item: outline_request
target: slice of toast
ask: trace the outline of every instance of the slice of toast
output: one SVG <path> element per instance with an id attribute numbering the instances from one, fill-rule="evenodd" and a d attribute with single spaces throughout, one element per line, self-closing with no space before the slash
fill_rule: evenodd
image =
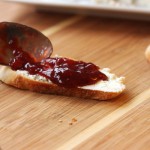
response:
<path id="1" fill-rule="evenodd" d="M 22 89 L 26 90 L 30 90 L 36 92 L 51 94 L 61 95 L 78 97 L 83 98 L 87 98 L 100 100 L 104 100 L 111 99 L 118 96 L 119 95 L 123 92 L 125 88 L 124 81 L 125 78 L 123 77 L 118 77 L 114 74 L 110 73 L 110 69 L 106 68 L 99 70 L 103 73 L 108 76 L 108 81 L 100 81 L 95 84 L 81 87 L 75 88 L 69 88 L 61 87 L 53 83 L 49 80 L 39 75 L 31 75 L 26 71 L 13 71 L 10 67 L 4 66 L 0 66 L 0 80 L 5 83 L 12 86 Z"/>

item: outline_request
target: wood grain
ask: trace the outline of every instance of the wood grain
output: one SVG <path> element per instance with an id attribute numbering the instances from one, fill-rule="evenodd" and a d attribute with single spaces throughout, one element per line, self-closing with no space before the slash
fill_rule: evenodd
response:
<path id="1" fill-rule="evenodd" d="M 84 148 L 82 144 L 80 147 L 80 149 L 88 149 L 91 145 L 95 144 L 96 139 L 95 141 L 93 138 L 89 139 L 92 135 L 96 134 L 95 139 L 97 138 L 99 143 L 99 138 L 101 135 L 98 136 L 96 133 L 97 133 L 105 128 L 109 125 L 111 124 L 123 116 L 128 112 L 134 108 L 135 108 L 142 103 L 149 99 L 149 97 L 150 89 L 140 94 L 129 102 L 124 104 L 114 111 L 108 115 L 104 117 L 100 120 L 95 123 L 88 128 L 81 132 L 81 133 L 74 137 L 62 146 L 61 145 L 60 149 L 72 149 L 88 139 L 90 140 L 86 143 L 83 144 L 85 145 Z M 146 113 L 147 115 L 146 117 L 149 117 L 149 119 L 150 119 L 150 115 L 148 116 L 148 113 Z M 112 146 L 109 148 L 112 149 Z M 147 112 L 148 112 L 148 110 L 146 110 Z M 146 120 L 147 121 L 145 118 L 144 121 Z M 148 128 L 149 130 L 150 128 L 150 127 Z M 127 129 L 125 128 L 124 128 L 125 130 Z M 96 148 L 99 149 L 99 147 Z M 118 140 L 120 140 L 119 138 Z M 144 142 L 143 144 L 145 144 Z M 107 144 L 106 145 L 107 147 Z"/>
<path id="2" fill-rule="evenodd" d="M 42 31 L 43 30 L 50 28 L 50 27 L 62 22 L 64 20 L 72 17 L 73 15 L 64 14 L 62 17 L 61 14 L 53 13 L 48 13 L 36 11 L 37 10 L 33 7 L 25 6 L 24 5 L 8 3 L 0 2 L 0 7 L 1 11 L 0 16 L 0 21 L 10 21 L 20 23 L 22 23 L 26 25 L 30 25 L 32 27 Z M 42 21 L 41 19 L 42 17 Z"/>
<path id="3" fill-rule="evenodd" d="M 133 109 L 125 115 L 115 122 L 109 125 L 108 127 L 101 131 L 96 133 L 94 137 L 88 138 L 90 139 L 84 142 L 84 143 L 74 149 L 80 150 L 91 149 L 117 149 L 139 150 L 149 150 L 150 144 L 149 142 L 150 138 L 149 136 L 150 132 L 150 125 L 149 127 L 150 121 L 150 109 L 149 105 L 150 103 L 149 98 L 142 103 Z M 144 124 L 144 128 L 143 126 Z"/>
<path id="4" fill-rule="evenodd" d="M 54 46 L 54 54 L 70 57 L 89 62 L 93 62 L 102 67 L 109 67 L 118 75 L 126 76 L 126 80 L 127 90 L 118 98 L 108 101 L 96 101 L 88 99 L 84 99 L 34 93 L 29 91 L 23 91 L 0 83 L 0 145 L 3 150 L 33 150 L 78 149 L 137 149 L 148 150 L 150 140 L 149 117 L 150 97 L 150 65 L 146 60 L 144 54 L 145 49 L 150 43 L 150 23 L 146 22 L 110 19 L 95 17 L 66 15 L 68 14 L 42 13 L 36 12 L 35 9 L 16 4 L 7 4 L 0 2 L 1 11 L 0 16 L 0 21 L 14 21 L 29 25 L 41 31 L 50 38 Z M 72 118 L 79 120 L 70 125 Z"/>

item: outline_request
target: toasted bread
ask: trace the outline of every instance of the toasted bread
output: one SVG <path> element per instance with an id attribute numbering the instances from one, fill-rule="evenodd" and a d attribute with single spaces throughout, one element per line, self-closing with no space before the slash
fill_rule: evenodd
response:
<path id="1" fill-rule="evenodd" d="M 59 86 L 53 83 L 49 80 L 39 75 L 31 75 L 26 71 L 22 71 L 16 70 L 18 71 L 13 71 L 10 67 L 6 66 L 0 66 L 0 80 L 5 83 L 12 86 L 16 87 L 20 89 L 26 90 L 30 90 L 36 92 L 42 93 L 51 94 L 61 95 L 78 97 L 83 98 L 87 98 L 100 100 L 104 100 L 111 99 L 118 96 L 119 95 L 123 92 L 125 88 L 124 81 L 124 77 L 117 77 L 116 75 L 112 74 L 108 68 L 101 69 L 100 71 L 107 75 L 108 79 L 108 81 L 100 81 L 97 83 L 93 85 L 91 85 L 75 88 L 67 88 Z"/>

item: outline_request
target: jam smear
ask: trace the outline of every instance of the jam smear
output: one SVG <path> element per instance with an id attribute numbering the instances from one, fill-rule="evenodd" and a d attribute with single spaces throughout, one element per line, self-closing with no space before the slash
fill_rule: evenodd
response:
<path id="1" fill-rule="evenodd" d="M 84 86 L 94 84 L 99 81 L 102 80 L 108 80 L 107 76 L 101 72 L 99 71 L 99 67 L 91 63 L 86 63 L 82 61 L 76 61 L 71 59 L 59 57 L 53 58 L 49 57 L 44 59 L 40 62 L 35 62 L 34 60 L 29 53 L 23 51 L 21 47 L 18 47 L 17 41 L 13 38 L 9 44 L 9 48 L 12 50 L 14 58 L 11 59 L 9 64 L 13 71 L 14 70 L 25 70 L 29 72 L 29 74 L 33 75 L 38 74 L 51 80 L 53 83 L 63 87 L 70 88 L 74 88 L 80 86 Z"/>
<path id="2" fill-rule="evenodd" d="M 98 67 L 95 65 L 91 63 L 86 63 L 82 61 L 76 61 L 66 58 L 58 57 L 56 58 L 47 58 L 44 63 L 44 66 L 47 66 L 48 70 L 51 69 L 49 70 L 47 75 L 47 70 L 45 76 L 46 77 L 48 77 L 54 83 L 60 86 L 67 87 L 72 87 L 83 86 L 93 84 L 100 80 L 107 80 L 107 76 L 100 72 Z M 44 74 L 45 71 L 42 71 L 47 69 L 45 67 L 40 73 Z"/>

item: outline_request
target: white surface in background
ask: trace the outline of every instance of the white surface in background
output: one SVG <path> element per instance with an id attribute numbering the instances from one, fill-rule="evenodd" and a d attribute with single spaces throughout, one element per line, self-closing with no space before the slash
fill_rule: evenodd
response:
<path id="1" fill-rule="evenodd" d="M 103 5 L 119 7 L 123 6 L 130 7 L 141 7 L 150 8 L 150 0 L 7 0 L 5 1 L 10 1 L 14 2 L 12 1 L 25 2 L 32 3 L 32 2 L 36 3 L 51 4 L 68 4 L 83 5 Z"/>
<path id="2" fill-rule="evenodd" d="M 66 3 L 70 2 L 78 4 L 90 4 L 88 5 L 93 4 L 105 5 L 118 6 L 128 6 L 143 7 L 150 7 L 150 0 L 43 0 L 46 2 L 55 2 Z"/>
<path id="3" fill-rule="evenodd" d="M 38 9 L 47 10 L 61 11 L 70 12 L 76 13 L 74 12 L 81 13 L 90 14 L 103 15 L 105 14 L 111 16 L 131 18 L 146 20 L 150 20 L 150 0 L 4 0 L 2 1 L 9 2 L 16 2 L 33 5 L 38 6 Z M 114 14 L 112 13 L 115 12 Z M 122 12 L 124 13 L 119 13 Z"/>

